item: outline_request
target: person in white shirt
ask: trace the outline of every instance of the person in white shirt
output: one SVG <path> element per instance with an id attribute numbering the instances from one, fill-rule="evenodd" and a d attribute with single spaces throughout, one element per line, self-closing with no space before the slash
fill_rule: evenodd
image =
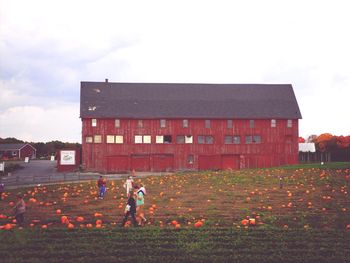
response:
<path id="1" fill-rule="evenodd" d="M 130 192 L 133 188 L 133 184 L 134 182 L 131 176 L 129 176 L 127 180 L 125 182 L 123 186 L 126 190 L 127 196 L 129 197 Z"/>

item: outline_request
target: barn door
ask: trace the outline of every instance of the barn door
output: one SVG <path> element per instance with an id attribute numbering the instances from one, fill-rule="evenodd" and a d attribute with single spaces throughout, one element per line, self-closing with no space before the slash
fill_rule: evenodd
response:
<path id="1" fill-rule="evenodd" d="M 137 171 L 150 171 L 150 155 L 131 155 L 131 169 Z"/>
<path id="2" fill-rule="evenodd" d="M 239 155 L 222 155 L 222 169 L 225 170 L 238 170 L 239 168 Z"/>

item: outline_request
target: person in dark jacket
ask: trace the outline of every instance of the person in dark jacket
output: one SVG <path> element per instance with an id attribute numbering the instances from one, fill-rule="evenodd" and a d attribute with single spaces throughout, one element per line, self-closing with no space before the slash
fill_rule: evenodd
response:
<path id="1" fill-rule="evenodd" d="M 99 198 L 102 199 L 103 199 L 106 191 L 106 182 L 101 175 L 97 182 L 97 185 L 99 189 Z"/>
<path id="2" fill-rule="evenodd" d="M 135 215 L 136 213 L 136 202 L 134 196 L 134 192 L 132 191 L 130 191 L 129 196 L 126 207 L 125 208 L 125 214 L 124 218 L 122 222 L 122 226 L 124 226 L 126 222 L 127 221 L 129 216 L 131 216 L 134 226 L 138 226 Z"/>

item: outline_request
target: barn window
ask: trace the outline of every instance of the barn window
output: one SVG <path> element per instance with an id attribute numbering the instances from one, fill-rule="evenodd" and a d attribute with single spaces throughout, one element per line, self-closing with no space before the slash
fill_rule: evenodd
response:
<path id="1" fill-rule="evenodd" d="M 115 138 L 115 143 L 119 144 L 123 144 L 123 135 L 116 135 Z"/>
<path id="2" fill-rule="evenodd" d="M 107 135 L 106 138 L 106 143 L 109 144 L 116 142 L 115 141 L 115 136 L 113 135 Z"/>
<path id="3" fill-rule="evenodd" d="M 251 144 L 253 141 L 253 139 L 251 135 L 247 136 L 246 137 L 246 144 Z"/>
<path id="4" fill-rule="evenodd" d="M 254 128 L 255 124 L 255 121 L 254 120 L 250 120 L 249 123 L 250 128 Z"/>
<path id="5" fill-rule="evenodd" d="M 231 120 L 227 120 L 227 128 L 229 129 L 233 128 L 233 121 Z"/>
<path id="6" fill-rule="evenodd" d="M 138 128 L 143 128 L 143 120 L 138 120 L 137 125 Z"/>
<path id="7" fill-rule="evenodd" d="M 115 119 L 115 126 L 116 128 L 120 128 L 120 119 Z"/>
<path id="8" fill-rule="evenodd" d="M 227 144 L 232 144 L 232 139 L 233 137 L 229 135 L 228 135 L 224 137 L 224 143 Z"/>
<path id="9" fill-rule="evenodd" d="M 152 143 L 151 142 L 151 136 L 149 135 L 144 135 L 143 138 L 143 143 L 148 144 Z"/>
<path id="10" fill-rule="evenodd" d="M 205 139 L 206 144 L 213 144 L 214 142 L 214 137 L 212 136 L 206 136 Z"/>
<path id="11" fill-rule="evenodd" d="M 189 124 L 187 119 L 184 119 L 183 122 L 183 128 L 188 128 L 188 124 Z"/>
<path id="12" fill-rule="evenodd" d="M 88 136 L 85 138 L 85 142 L 88 143 L 92 143 L 93 141 L 93 137 L 92 136 Z"/>
<path id="13" fill-rule="evenodd" d="M 164 135 L 164 143 L 172 143 L 172 136 L 170 135 Z"/>
<path id="14" fill-rule="evenodd" d="M 193 154 L 189 154 L 187 158 L 188 165 L 189 164 L 193 164 L 194 162 L 194 155 Z"/>
<path id="15" fill-rule="evenodd" d="M 165 128 L 166 126 L 166 120 L 165 119 L 161 119 L 160 122 L 160 128 Z"/>
<path id="16" fill-rule="evenodd" d="M 288 128 L 292 128 L 292 120 L 288 119 L 290 120 L 287 120 L 287 126 Z"/>
<path id="17" fill-rule="evenodd" d="M 203 135 L 199 135 L 198 138 L 198 144 L 213 144 L 214 141 L 214 137 L 210 135 L 205 136 Z"/>
<path id="18" fill-rule="evenodd" d="M 135 135 L 135 141 L 134 139 L 135 144 L 138 144 L 143 143 L 143 136 L 141 135 Z"/>
<path id="19" fill-rule="evenodd" d="M 193 136 L 189 135 L 186 135 L 185 138 L 185 142 L 186 144 L 191 143 L 193 143 Z"/>
<path id="20" fill-rule="evenodd" d="M 271 119 L 271 127 L 274 127 L 272 128 L 276 127 L 276 119 Z"/>
<path id="21" fill-rule="evenodd" d="M 240 136 L 233 136 L 233 143 L 236 144 L 240 144 Z"/>
<path id="22" fill-rule="evenodd" d="M 259 135 L 254 135 L 253 138 L 253 143 L 257 143 L 257 144 L 261 143 L 261 136 Z"/>
<path id="23" fill-rule="evenodd" d="M 197 139 L 198 140 L 198 144 L 204 144 L 205 142 L 205 136 L 201 135 L 199 135 Z"/>
<path id="24" fill-rule="evenodd" d="M 205 128 L 210 128 L 211 126 L 211 121 L 209 120 L 205 120 Z"/>
<path id="25" fill-rule="evenodd" d="M 240 144 L 240 136 L 235 136 L 227 135 L 226 137 L 225 135 L 224 142 L 226 144 Z"/>
<path id="26" fill-rule="evenodd" d="M 159 135 L 161 136 L 156 136 L 156 143 L 172 143 L 172 136 L 170 135 Z"/>
<path id="27" fill-rule="evenodd" d="M 97 119 L 93 119 L 91 120 L 92 122 L 91 121 L 92 127 L 96 127 L 97 125 Z"/>
<path id="28" fill-rule="evenodd" d="M 161 134 L 161 136 L 156 136 L 156 143 L 159 144 L 160 144 L 164 143 L 164 138 Z"/>
<path id="29" fill-rule="evenodd" d="M 176 138 L 176 143 L 181 144 L 185 143 L 185 136 L 181 135 L 177 135 Z"/>
<path id="30" fill-rule="evenodd" d="M 95 135 L 94 138 L 94 142 L 97 143 L 102 143 L 102 136 L 100 135 Z"/>

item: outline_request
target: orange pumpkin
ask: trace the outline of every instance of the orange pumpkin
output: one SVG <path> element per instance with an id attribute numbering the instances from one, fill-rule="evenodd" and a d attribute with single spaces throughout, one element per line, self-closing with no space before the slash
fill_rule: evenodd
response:
<path id="1" fill-rule="evenodd" d="M 57 209 L 56 212 L 56 214 L 61 214 L 62 213 L 61 209 Z"/>
<path id="2" fill-rule="evenodd" d="M 255 218 L 249 218 L 249 224 L 252 225 L 256 225 L 256 221 Z"/>
<path id="3" fill-rule="evenodd" d="M 11 224 L 6 224 L 4 227 L 5 230 L 9 230 L 13 228 L 13 225 Z"/>
<path id="4" fill-rule="evenodd" d="M 84 217 L 80 216 L 79 215 L 76 219 L 77 222 L 83 222 L 84 221 Z"/>
<path id="5" fill-rule="evenodd" d="M 197 221 L 194 225 L 195 228 L 198 228 L 202 226 L 203 224 L 203 222 L 201 221 Z"/>
<path id="6" fill-rule="evenodd" d="M 170 223 L 175 226 L 179 223 L 175 220 L 174 220 Z"/>
<path id="7" fill-rule="evenodd" d="M 247 219 L 243 219 L 241 222 L 241 224 L 245 226 L 249 224 L 249 220 Z"/>
<path id="8" fill-rule="evenodd" d="M 66 216 L 62 216 L 61 219 L 61 223 L 63 224 L 67 224 L 67 221 L 69 223 L 68 217 Z"/>
<path id="9" fill-rule="evenodd" d="M 68 229 L 73 229 L 74 227 L 75 226 L 71 223 L 70 222 L 67 226 Z"/>

